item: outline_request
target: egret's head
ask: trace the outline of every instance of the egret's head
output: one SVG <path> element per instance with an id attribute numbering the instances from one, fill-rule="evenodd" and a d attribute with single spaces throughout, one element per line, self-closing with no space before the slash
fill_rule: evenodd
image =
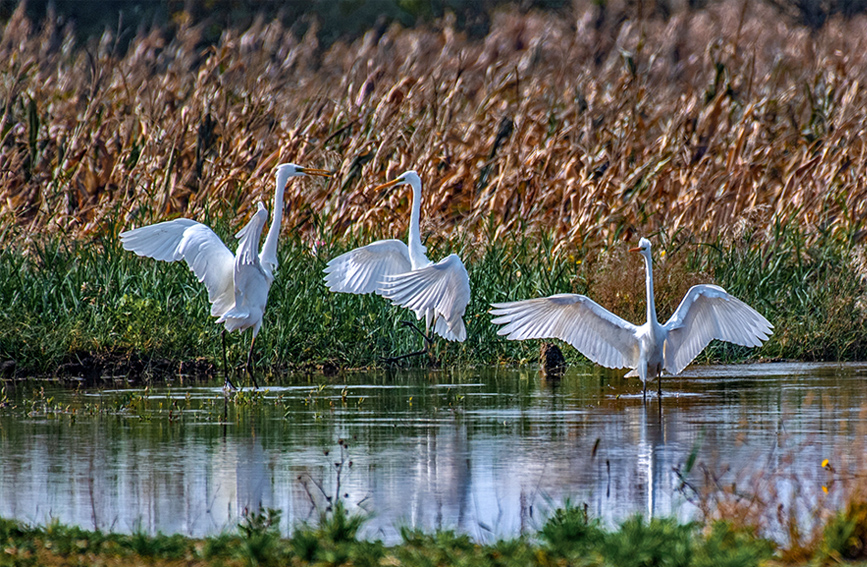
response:
<path id="1" fill-rule="evenodd" d="M 373 190 L 384 190 L 399 185 L 410 184 L 413 188 L 420 189 L 421 187 L 421 181 L 419 176 L 413 169 L 405 172 L 396 178 L 384 184 L 378 186 Z"/>
<path id="2" fill-rule="evenodd" d="M 291 177 L 307 176 L 308 175 L 313 176 L 332 177 L 333 173 L 327 170 L 303 167 L 292 163 L 285 163 L 277 166 L 276 171 L 278 176 L 287 179 Z"/>
<path id="3" fill-rule="evenodd" d="M 651 251 L 651 242 L 645 238 L 640 238 L 638 246 L 630 249 L 630 251 L 634 252 L 638 252 L 645 256 L 649 258 Z"/>

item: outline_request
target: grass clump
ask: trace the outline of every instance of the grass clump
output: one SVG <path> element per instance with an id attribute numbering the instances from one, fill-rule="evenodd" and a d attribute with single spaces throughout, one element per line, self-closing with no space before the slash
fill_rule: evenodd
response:
<path id="1" fill-rule="evenodd" d="M 283 563 L 286 557 L 285 546 L 281 544 L 279 526 L 281 514 L 279 510 L 267 508 L 259 511 L 246 510 L 242 521 L 237 528 L 242 538 L 240 544 L 231 549 L 234 555 L 250 565 L 278 565 Z M 210 556 L 217 556 L 219 548 L 217 543 L 209 549 Z"/>
<path id="2" fill-rule="evenodd" d="M 822 540 L 816 555 L 817 561 L 824 564 L 836 564 L 844 561 L 867 560 L 867 501 L 860 499 L 852 499 L 844 509 L 830 518 L 824 527 Z"/>
<path id="3" fill-rule="evenodd" d="M 320 562 L 332 565 L 350 563 L 354 565 L 367 566 L 377 565 L 386 552 L 381 541 L 358 541 L 357 535 L 366 518 L 362 515 L 350 513 L 341 500 L 337 500 L 334 504 L 321 513 L 318 525 L 314 527 L 304 524 L 300 525 L 293 531 L 290 543 L 291 550 L 297 558 L 305 562 L 314 563 Z"/>
<path id="4" fill-rule="evenodd" d="M 695 567 L 756 567 L 762 564 L 773 556 L 775 546 L 773 542 L 756 536 L 755 531 L 744 526 L 737 526 L 730 522 L 724 521 L 717 521 L 712 523 L 704 537 L 696 542 L 691 563 Z"/>
<path id="5" fill-rule="evenodd" d="M 607 535 L 602 544 L 602 553 L 607 563 L 621 567 L 688 567 L 692 561 L 695 525 L 690 523 L 682 524 L 671 518 L 651 518 L 648 522 L 640 515 L 636 515 L 621 523 L 618 530 Z"/>
<path id="6" fill-rule="evenodd" d="M 598 549 L 605 538 L 605 534 L 598 520 L 589 518 L 586 508 L 577 508 L 568 499 L 562 508 L 558 508 L 543 526 L 539 533 L 546 547 L 553 556 L 566 558 L 586 555 L 592 550 Z"/>

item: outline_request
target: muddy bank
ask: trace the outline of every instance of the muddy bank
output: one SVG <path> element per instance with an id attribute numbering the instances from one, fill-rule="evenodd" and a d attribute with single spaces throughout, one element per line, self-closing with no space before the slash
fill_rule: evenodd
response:
<path id="1" fill-rule="evenodd" d="M 15 383 L 36 380 L 88 387 L 112 385 L 142 385 L 154 383 L 166 383 L 203 382 L 215 379 L 222 371 L 209 361 L 203 358 L 188 360 L 176 360 L 143 356 L 139 354 L 107 353 L 72 353 L 51 372 L 40 371 L 18 365 L 15 360 L 0 361 L 0 380 Z"/>
<path id="2" fill-rule="evenodd" d="M 204 358 L 176 359 L 152 357 L 134 353 L 97 353 L 86 352 L 70 354 L 51 373 L 21 366 L 11 359 L 0 362 L 0 381 L 13 384 L 34 381 L 47 381 L 77 387 L 138 386 L 153 384 L 171 384 L 202 383 L 223 379 L 223 368 Z M 266 384 L 268 375 L 292 373 L 320 373 L 330 377 L 343 369 L 335 363 L 292 365 L 269 366 L 265 372 L 266 380 L 262 380 L 263 369 L 258 370 L 257 379 Z M 237 368 L 232 368 L 230 372 L 233 380 L 246 379 L 246 375 Z"/>

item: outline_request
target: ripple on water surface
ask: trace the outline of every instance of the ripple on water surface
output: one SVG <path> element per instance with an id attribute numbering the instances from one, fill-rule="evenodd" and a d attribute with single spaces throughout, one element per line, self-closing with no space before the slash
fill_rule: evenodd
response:
<path id="1" fill-rule="evenodd" d="M 327 496 L 342 496 L 350 508 L 374 513 L 364 527 L 366 536 L 396 541 L 399 526 L 454 528 L 483 539 L 538 529 L 547 509 L 566 500 L 587 504 L 589 512 L 612 523 L 634 513 L 689 516 L 696 512 L 678 474 L 694 451 L 697 465 L 684 479 L 700 484 L 699 469 L 718 472 L 720 482 L 752 483 L 784 494 L 797 488 L 802 498 L 819 500 L 829 479 L 821 460 L 832 459 L 837 470 L 863 470 L 867 386 L 865 365 L 763 364 L 693 367 L 680 376 L 663 380 L 664 399 L 656 399 L 654 383 L 644 404 L 639 383 L 599 369 L 573 368 L 559 381 L 545 381 L 535 369 L 475 369 L 463 371 L 360 373 L 336 377 L 285 377 L 280 385 L 241 394 L 227 404 L 220 387 L 117 389 L 86 392 L 17 388 L 0 414 L 0 516 L 43 524 L 53 519 L 90 528 L 204 535 L 233 529 L 244 510 L 262 506 L 283 510 L 282 528 L 288 533 L 297 521 L 315 519 Z"/>

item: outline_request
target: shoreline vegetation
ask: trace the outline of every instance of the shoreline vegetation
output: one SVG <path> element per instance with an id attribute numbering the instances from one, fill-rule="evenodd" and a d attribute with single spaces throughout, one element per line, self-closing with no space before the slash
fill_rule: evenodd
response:
<path id="1" fill-rule="evenodd" d="M 490 303 L 564 292 L 584 293 L 627 320 L 639 321 L 644 313 L 641 262 L 623 252 L 639 235 L 654 239 L 659 313 L 664 319 L 691 283 L 715 282 L 760 311 L 775 325 L 774 336 L 758 350 L 714 344 L 696 361 L 867 359 L 867 227 L 867 168 L 863 133 L 867 127 L 867 49 L 863 48 L 864 15 L 833 16 L 816 28 L 803 27 L 766 4 L 731 0 L 665 13 L 633 13 L 629 4 L 587 2 L 557 12 L 500 6 L 490 14 L 485 35 L 473 35 L 448 14 L 413 28 L 384 24 L 357 38 L 321 42 L 315 18 L 302 34 L 278 20 L 254 19 L 246 29 L 228 27 L 217 33 L 192 17 L 174 20 L 173 32 L 141 26 L 122 50 L 120 36 L 110 29 L 86 42 L 50 16 L 36 25 L 19 6 L 0 32 L 0 244 L 0 361 L 3 377 L 118 373 L 146 377 L 171 371 L 216 376 L 220 331 L 209 318 L 205 292 L 185 267 L 139 259 L 119 249 L 119 231 L 184 215 L 208 224 L 234 249 L 231 237 L 263 200 L 270 206 L 274 165 L 288 161 L 337 171 L 329 183 L 301 180 L 288 187 L 279 266 L 256 351 L 259 370 L 342 369 L 380 364 L 379 358 L 417 349 L 419 340 L 400 326 L 401 313 L 379 297 L 332 296 L 321 283 L 324 263 L 341 252 L 379 237 L 405 238 L 409 192 L 370 195 L 372 186 L 406 169 L 417 169 L 424 184 L 422 237 L 434 258 L 458 251 L 468 268 L 473 295 L 466 316 L 470 338 L 463 344 L 437 343 L 436 358 L 443 365 L 518 363 L 538 360 L 538 342 L 508 343 L 496 336 L 487 313 Z M 250 338 L 230 336 L 230 359 L 237 360 Z M 583 360 L 571 347 L 562 348 L 570 363 Z"/>
<path id="2" fill-rule="evenodd" d="M 401 543 L 386 545 L 380 540 L 357 537 L 365 517 L 347 512 L 341 501 L 321 512 L 318 522 L 297 524 L 286 539 L 279 532 L 280 510 L 268 509 L 246 513 L 235 533 L 228 531 L 206 538 L 193 538 L 180 535 L 148 534 L 142 530 L 127 534 L 87 530 L 54 522 L 44 526 L 31 526 L 15 520 L 0 519 L 0 543 L 4 544 L 3 565 L 68 565 L 93 564 L 154 565 L 418 565 L 422 566 L 445 565 L 565 565 L 635 567 L 665 565 L 672 567 L 746 567 L 764 565 L 829 565 L 842 563 L 864 566 L 867 531 L 867 506 L 860 500 L 851 502 L 840 512 L 833 515 L 805 541 L 786 546 L 757 535 L 756 527 L 732 521 L 682 522 L 672 518 L 630 517 L 610 529 L 588 516 L 586 510 L 567 501 L 563 507 L 553 511 L 537 533 L 476 543 L 469 536 L 445 529 L 427 531 L 406 527 L 400 529 Z"/>
<path id="3" fill-rule="evenodd" d="M 221 375 L 220 329 L 209 315 L 207 293 L 183 263 L 166 264 L 136 257 L 122 250 L 114 237 L 93 244 L 54 241 L 12 247 L 0 252 L 0 292 L 8 305 L 0 315 L 0 361 L 16 361 L 3 367 L 4 378 L 35 376 L 78 377 L 91 384 L 119 376 L 136 383 L 180 374 L 205 381 Z M 715 282 L 760 311 L 775 325 L 774 334 L 761 348 L 751 349 L 715 342 L 697 359 L 695 364 L 751 360 L 862 361 L 867 355 L 865 328 L 865 281 L 853 266 L 867 261 L 857 250 L 830 237 L 806 248 L 802 232 L 782 226 L 776 235 L 760 238 L 748 233 L 730 241 L 707 244 L 656 237 L 665 244 L 657 254 L 655 273 L 658 310 L 667 318 L 691 284 Z M 420 338 L 400 325 L 408 315 L 381 297 L 329 293 L 322 280 L 326 261 L 356 244 L 287 238 L 281 245 L 278 277 L 270 295 L 266 323 L 256 342 L 256 371 L 275 374 L 292 371 L 325 372 L 382 365 L 381 358 L 420 348 Z M 519 238 L 470 247 L 432 238 L 426 243 L 435 258 L 456 250 L 467 262 L 473 294 L 466 316 L 468 339 L 463 344 L 437 341 L 434 352 L 438 363 L 446 366 L 537 363 L 540 341 L 512 342 L 497 336 L 487 311 L 491 303 L 567 291 L 586 294 L 628 320 L 639 321 L 644 315 L 642 263 L 622 245 L 580 256 L 552 252 L 554 239 Z M 229 360 L 244 361 L 249 335 L 228 335 Z M 578 364 L 585 360 L 576 350 L 561 342 L 567 363 Z"/>

